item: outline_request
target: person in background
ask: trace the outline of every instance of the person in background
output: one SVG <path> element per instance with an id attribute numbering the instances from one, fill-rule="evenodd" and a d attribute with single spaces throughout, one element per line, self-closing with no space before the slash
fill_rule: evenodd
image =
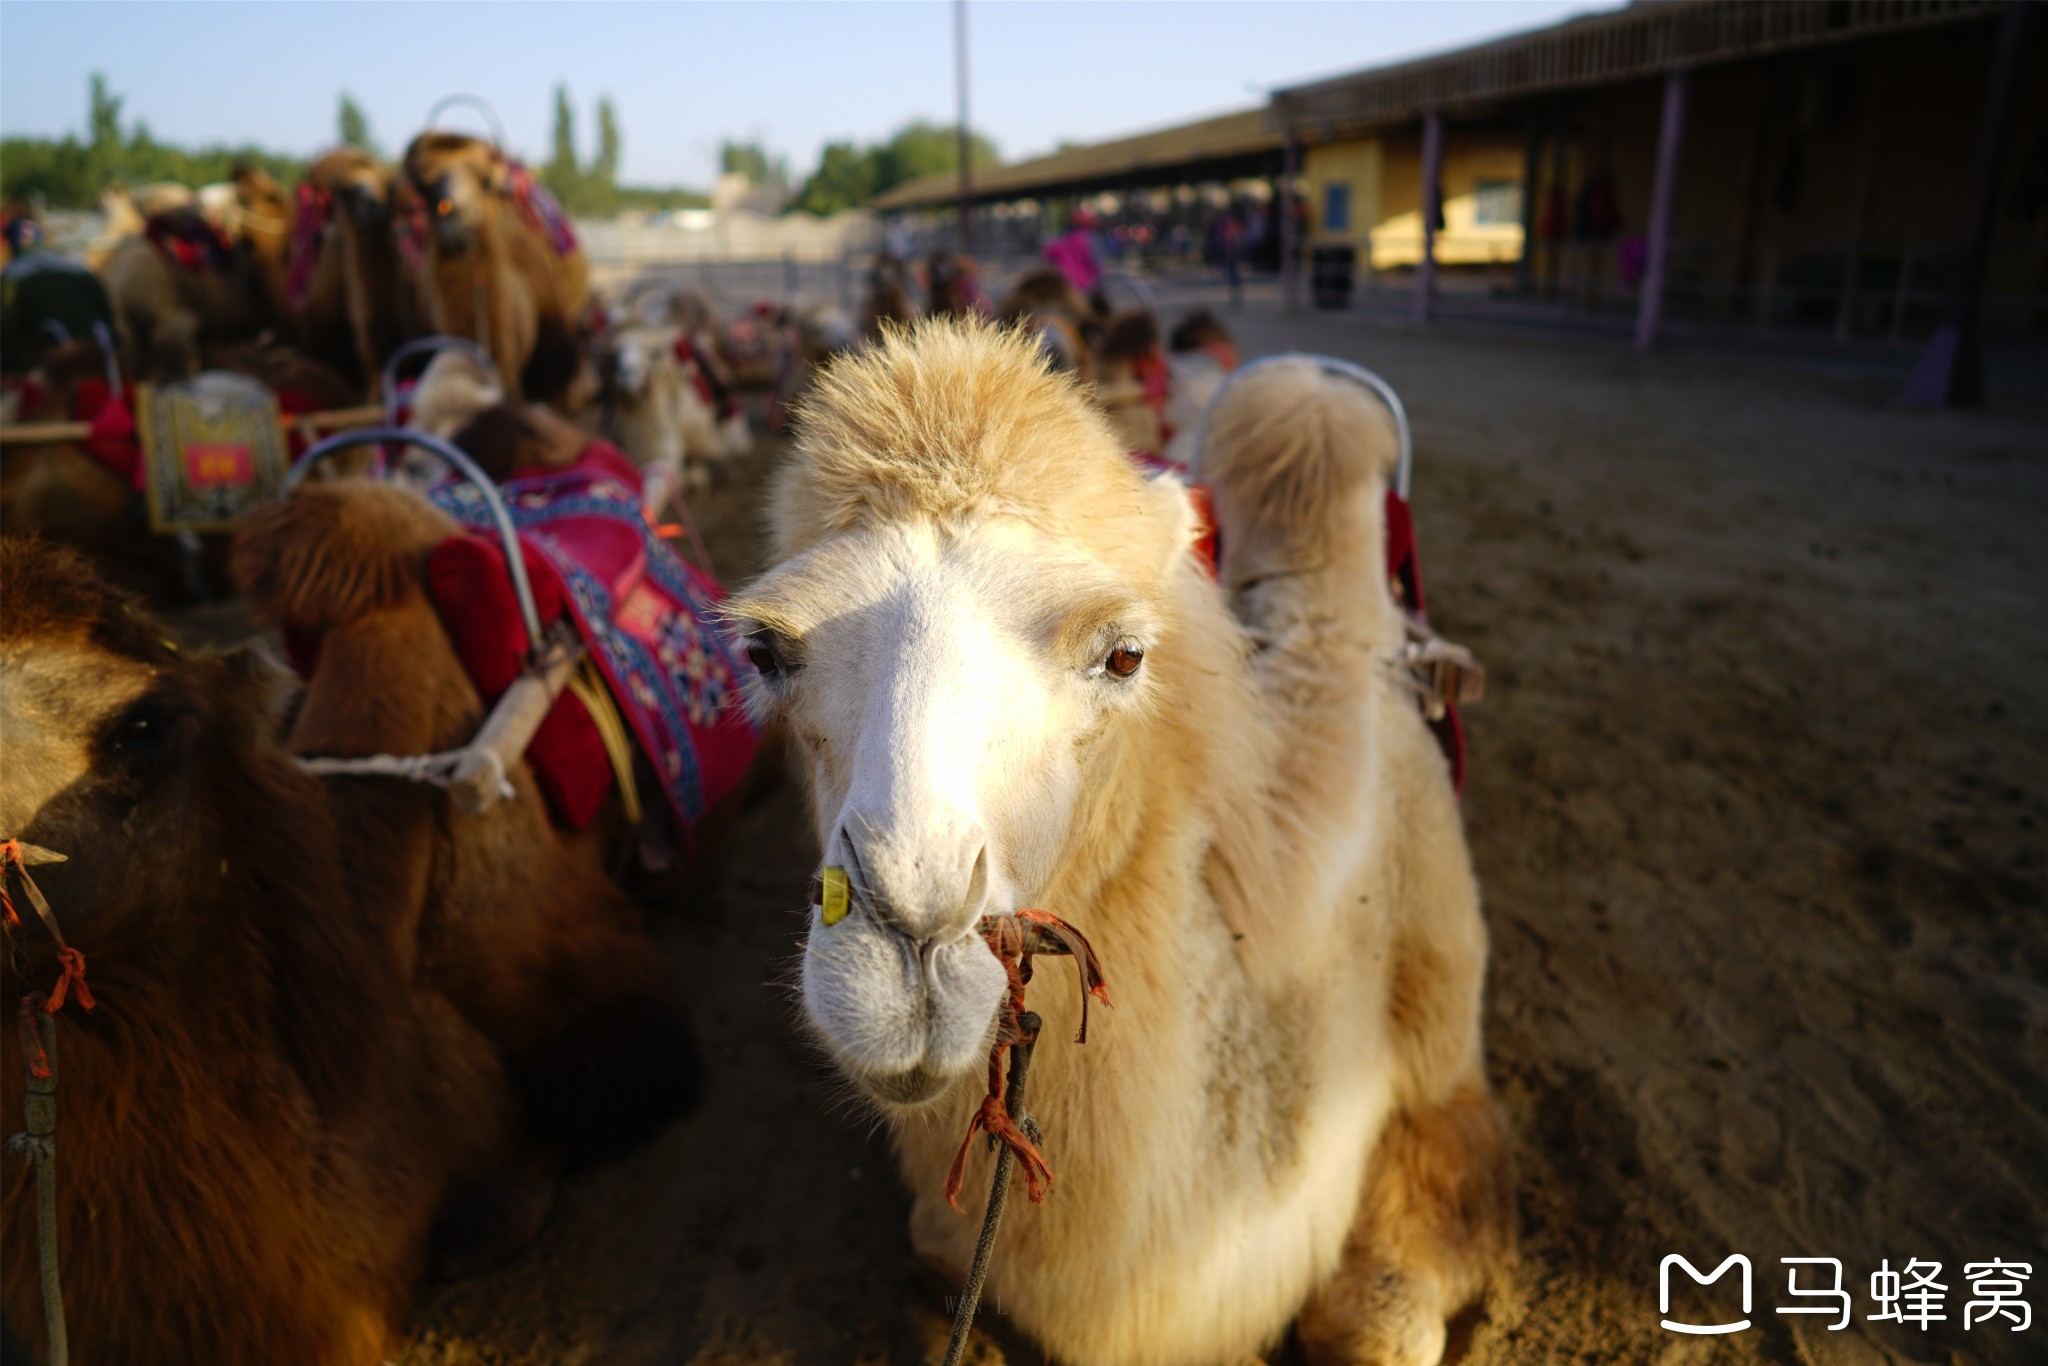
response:
<path id="1" fill-rule="evenodd" d="M 1075 209 L 1069 217 L 1067 231 L 1044 248 L 1043 257 L 1059 270 L 1076 289 L 1084 295 L 1091 293 L 1102 274 L 1094 246 L 1093 233 L 1099 222 L 1093 210 L 1085 207 Z"/>
<path id="2" fill-rule="evenodd" d="M 890 220 L 885 232 L 884 243 L 887 254 L 898 262 L 908 264 L 916 253 L 912 232 L 907 216 L 899 215 Z"/>
<path id="3" fill-rule="evenodd" d="M 1233 309 L 1241 306 L 1241 267 L 1244 244 L 1243 229 L 1233 206 L 1224 210 L 1216 220 L 1215 231 L 1216 258 L 1222 269 L 1229 288 L 1231 305 Z"/>

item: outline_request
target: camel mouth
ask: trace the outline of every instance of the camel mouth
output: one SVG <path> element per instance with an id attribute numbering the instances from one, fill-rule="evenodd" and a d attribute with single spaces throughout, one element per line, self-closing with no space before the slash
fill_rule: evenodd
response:
<path id="1" fill-rule="evenodd" d="M 961 1083 L 982 1076 L 1007 984 L 1006 972 L 978 935 L 923 948 L 858 908 L 830 927 L 814 914 L 802 966 L 802 1005 L 808 1024 L 840 1070 L 864 1095 L 886 1108 L 911 1109 L 934 1103 Z"/>
<path id="2" fill-rule="evenodd" d="M 903 1108 L 919 1108 L 935 1100 L 959 1077 L 921 1066 L 905 1072 L 859 1077 L 853 1079 L 869 1097 L 887 1106 Z"/>
<path id="3" fill-rule="evenodd" d="M 442 218 L 434 224 L 434 238 L 437 249 L 444 256 L 464 256 L 473 246 L 473 236 L 466 225 L 453 218 Z"/>

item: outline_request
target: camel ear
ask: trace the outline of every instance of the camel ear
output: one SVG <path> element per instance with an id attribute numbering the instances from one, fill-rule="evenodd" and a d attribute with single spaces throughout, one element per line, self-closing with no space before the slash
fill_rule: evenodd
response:
<path id="1" fill-rule="evenodd" d="M 1162 542 L 1163 554 L 1158 564 L 1159 578 L 1167 577 L 1183 555 L 1190 554 L 1205 528 L 1205 517 L 1197 507 L 1193 490 L 1174 472 L 1162 472 L 1143 481 L 1147 496 L 1155 500 L 1155 515 L 1167 530 L 1167 538 Z"/>

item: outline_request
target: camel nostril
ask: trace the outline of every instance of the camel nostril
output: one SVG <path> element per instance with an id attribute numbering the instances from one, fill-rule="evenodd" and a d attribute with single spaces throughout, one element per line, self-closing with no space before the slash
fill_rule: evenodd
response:
<path id="1" fill-rule="evenodd" d="M 985 842 L 977 852 L 963 908 L 968 915 L 968 931 L 979 921 L 988 891 L 988 852 Z"/>

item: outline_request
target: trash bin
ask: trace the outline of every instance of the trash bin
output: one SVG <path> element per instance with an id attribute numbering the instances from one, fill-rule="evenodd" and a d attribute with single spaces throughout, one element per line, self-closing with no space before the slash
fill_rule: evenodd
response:
<path id="1" fill-rule="evenodd" d="M 1356 252 L 1350 245 L 1320 245 L 1311 251 L 1311 280 L 1314 305 L 1320 309 L 1343 309 L 1349 306 L 1353 286 Z"/>

